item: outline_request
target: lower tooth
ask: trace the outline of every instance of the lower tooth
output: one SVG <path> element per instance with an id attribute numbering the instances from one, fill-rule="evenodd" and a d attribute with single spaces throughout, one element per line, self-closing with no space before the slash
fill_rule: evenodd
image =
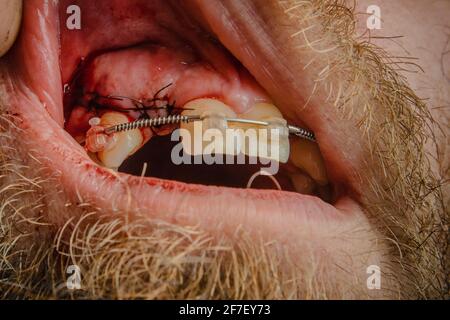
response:
<path id="1" fill-rule="evenodd" d="M 115 133 L 115 138 L 112 144 L 107 148 L 109 149 L 98 152 L 97 156 L 103 165 L 112 169 L 118 169 L 127 158 L 137 151 L 143 142 L 143 137 L 141 131 L 137 129 L 135 130 Z M 107 112 L 101 118 L 101 126 L 107 127 L 123 123 L 129 122 L 128 117 L 123 114 L 116 112 Z"/>
<path id="2" fill-rule="evenodd" d="M 290 175 L 290 178 L 293 185 L 296 191 L 300 193 L 305 194 L 312 195 L 316 187 L 314 182 L 311 178 L 304 174 L 300 173 L 295 173 Z"/>

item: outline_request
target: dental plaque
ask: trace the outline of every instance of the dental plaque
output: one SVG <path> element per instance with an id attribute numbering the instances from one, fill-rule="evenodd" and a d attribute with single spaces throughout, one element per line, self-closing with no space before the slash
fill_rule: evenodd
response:
<path id="1" fill-rule="evenodd" d="M 218 72 L 207 62 L 203 61 L 191 52 L 181 53 L 163 46 L 149 45 L 141 45 L 132 48 L 103 53 L 82 60 L 70 82 L 66 85 L 65 106 L 68 117 L 66 129 L 84 148 L 91 159 L 99 165 L 118 172 L 195 184 L 237 188 L 272 189 L 318 196 L 327 201 L 331 201 L 331 191 L 322 157 L 314 133 L 287 120 L 267 94 L 241 65 L 231 66 L 238 77 L 228 79 Z"/>

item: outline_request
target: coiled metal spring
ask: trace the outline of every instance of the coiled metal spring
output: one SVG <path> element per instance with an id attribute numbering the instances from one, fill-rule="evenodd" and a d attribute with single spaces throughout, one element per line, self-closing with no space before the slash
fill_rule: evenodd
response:
<path id="1" fill-rule="evenodd" d="M 200 120 L 200 117 L 194 116 L 172 115 L 165 117 L 161 117 L 146 119 L 142 119 L 127 123 L 123 123 L 106 128 L 105 131 L 106 134 L 110 134 L 118 132 L 128 131 L 148 127 L 152 127 L 170 124 L 186 123 L 191 121 Z"/>
<path id="2" fill-rule="evenodd" d="M 315 134 L 312 132 L 302 128 L 294 126 L 288 125 L 289 133 L 301 138 L 306 139 L 311 141 L 316 142 Z"/>
<path id="3" fill-rule="evenodd" d="M 126 123 L 123 123 L 106 128 L 105 131 L 106 134 L 111 134 L 119 132 L 128 131 L 148 127 L 152 127 L 170 124 L 175 124 L 186 123 L 194 121 L 198 121 L 202 120 L 201 116 L 187 115 L 172 115 L 165 117 L 159 117 L 147 119 L 142 119 Z M 289 134 L 305 139 L 315 142 L 316 140 L 314 133 L 305 129 L 296 126 L 288 125 Z M 230 122 L 249 124 L 267 126 L 271 125 L 268 122 L 255 120 L 243 119 L 237 119 L 229 118 L 225 121 Z"/>

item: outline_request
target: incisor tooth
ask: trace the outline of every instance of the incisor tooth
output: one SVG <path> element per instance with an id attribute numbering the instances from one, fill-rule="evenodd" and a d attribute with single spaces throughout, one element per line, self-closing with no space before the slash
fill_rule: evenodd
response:
<path id="1" fill-rule="evenodd" d="M 289 137 L 287 129 L 287 124 L 278 108 L 275 105 L 267 103 L 258 103 L 245 113 L 240 115 L 239 118 L 245 119 L 265 121 L 270 123 L 269 127 L 240 124 L 234 124 L 232 128 L 238 128 L 247 129 L 252 127 L 263 130 L 267 130 L 267 135 L 269 143 L 266 146 L 269 151 L 269 158 L 285 164 L 288 160 L 290 150 Z M 251 144 L 248 139 L 243 139 L 244 147 L 244 153 L 248 155 L 254 155 L 256 151 L 255 148 L 257 144 Z M 279 138 L 278 143 L 271 140 L 271 134 L 270 129 L 275 129 L 279 130 Z M 279 155 L 271 155 L 270 152 L 272 144 L 275 144 L 275 147 L 278 147 L 278 151 Z"/>
<path id="2" fill-rule="evenodd" d="M 328 180 L 323 158 L 318 147 L 317 143 L 303 139 L 296 139 L 292 141 L 291 148 L 291 154 L 290 158 L 293 164 L 297 167 L 303 170 L 313 178 L 320 186 L 324 186 L 328 184 Z"/>
<path id="3" fill-rule="evenodd" d="M 200 155 L 205 151 L 205 147 L 211 144 L 211 142 L 203 141 L 203 137 L 206 131 L 210 129 L 219 130 L 224 139 L 228 125 L 224 118 L 236 118 L 236 114 L 230 107 L 218 100 L 212 99 L 198 99 L 187 103 L 183 108 L 186 110 L 181 115 L 196 115 L 205 116 L 205 119 L 201 122 L 203 131 L 195 130 L 195 126 L 199 126 L 200 122 L 181 123 L 180 128 L 185 129 L 189 131 L 191 137 L 191 141 L 182 140 L 184 149 L 187 153 L 195 156 Z M 227 154 L 236 155 L 236 148 L 226 148 L 225 142 L 222 140 L 223 144 L 213 151 L 219 154 Z M 193 147 L 195 146 L 201 146 L 201 149 Z M 240 145 L 239 137 L 237 139 Z M 209 131 L 210 134 L 213 131 Z M 210 148 L 206 148 L 208 151 Z"/>
<path id="4" fill-rule="evenodd" d="M 143 142 L 143 137 L 139 129 L 116 133 L 115 134 L 114 143 L 105 150 L 98 153 L 98 158 L 102 163 L 105 166 L 112 169 L 118 169 L 125 160 L 139 149 Z M 100 125 L 106 127 L 116 125 L 122 123 L 129 122 L 128 117 L 123 114 L 116 112 L 109 112 L 102 115 Z"/>
<path id="5" fill-rule="evenodd" d="M 235 148 L 226 145 L 227 140 L 220 146 L 220 150 L 214 149 L 217 153 L 237 155 L 239 150 L 245 154 L 252 157 L 261 156 L 262 147 L 266 147 L 267 151 L 264 157 L 284 163 L 288 161 L 289 155 L 289 140 L 286 121 L 283 118 L 281 113 L 273 104 L 263 103 L 256 104 L 254 107 L 244 114 L 239 115 L 239 118 L 266 121 L 271 124 L 268 126 L 257 126 L 251 124 L 231 123 L 227 123 L 223 118 L 237 118 L 236 113 L 228 106 L 220 101 L 213 99 L 200 99 L 189 102 L 184 107 L 183 115 L 199 115 L 207 117 L 203 121 L 203 131 L 201 135 L 194 135 L 197 122 L 180 124 L 180 128 L 188 130 L 191 134 L 191 140 L 182 142 L 186 152 L 192 155 L 199 155 L 209 149 L 204 147 L 211 142 L 203 142 L 203 135 L 207 129 L 215 129 L 220 131 L 224 137 L 227 128 L 240 130 L 235 132 L 233 144 Z M 278 141 L 272 140 L 271 129 L 275 129 L 279 130 Z M 259 140 L 260 134 L 259 130 L 266 130 L 267 139 L 263 140 Z M 193 146 L 204 146 L 200 151 Z M 271 153 L 272 148 L 278 151 L 275 155 Z M 252 132 L 246 130 L 249 129 L 257 129 Z M 268 140 L 268 144 L 263 142 Z"/>

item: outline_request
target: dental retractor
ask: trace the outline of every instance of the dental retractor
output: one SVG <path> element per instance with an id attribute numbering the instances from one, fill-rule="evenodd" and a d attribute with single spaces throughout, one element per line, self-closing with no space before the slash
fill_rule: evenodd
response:
<path id="1" fill-rule="evenodd" d="M 157 117 L 153 118 L 136 120 L 131 122 L 123 123 L 108 127 L 103 131 L 107 134 L 111 134 L 126 131 L 149 127 L 153 127 L 170 124 L 174 124 L 187 123 L 197 121 L 202 121 L 206 118 L 199 115 L 171 115 L 164 117 Z M 290 135 L 292 135 L 315 142 L 316 141 L 314 133 L 303 128 L 297 127 L 298 126 L 287 125 Z M 224 120 L 228 123 L 239 123 L 263 126 L 270 126 L 270 122 L 236 118 L 225 118 Z"/>

